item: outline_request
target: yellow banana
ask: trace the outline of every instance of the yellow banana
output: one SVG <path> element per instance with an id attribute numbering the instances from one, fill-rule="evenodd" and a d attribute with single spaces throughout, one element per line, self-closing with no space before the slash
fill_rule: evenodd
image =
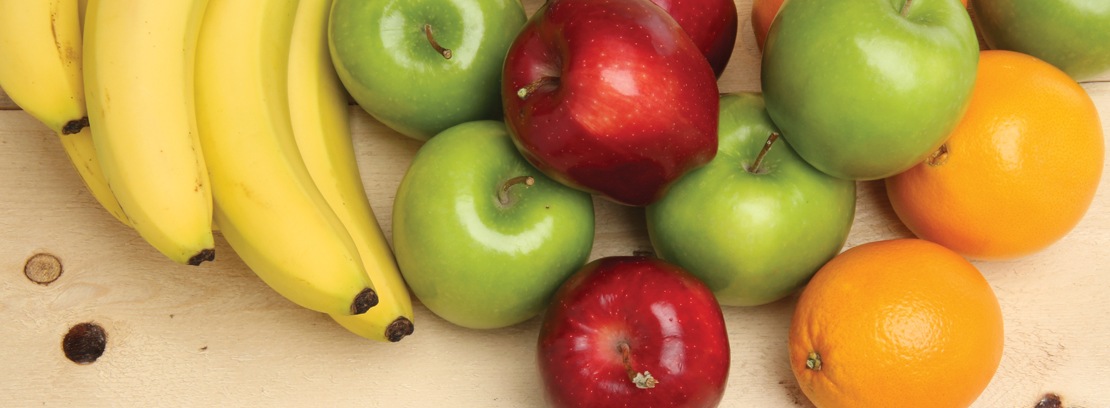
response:
<path id="1" fill-rule="evenodd" d="M 175 262 L 195 265 L 214 259 L 214 243 L 212 231 L 212 197 L 196 124 L 193 83 L 195 46 L 207 0 L 90 0 L 86 11 L 83 67 L 90 126 L 97 155 L 109 185 L 135 230 L 150 244 Z"/>
<path id="2" fill-rule="evenodd" d="M 395 342 L 412 333 L 413 320 L 411 299 L 387 241 L 370 205 L 358 168 L 350 127 L 347 97 L 330 58 L 327 41 L 327 24 L 332 0 L 300 0 L 293 29 L 290 49 L 288 79 L 291 121 L 296 142 L 309 173 L 330 207 L 337 215 L 353 239 L 362 262 L 378 296 L 379 303 L 363 315 L 331 315 L 336 321 L 356 334 L 374 340 Z"/>
<path id="3" fill-rule="evenodd" d="M 108 185 L 97 159 L 87 120 L 82 74 L 82 21 L 77 0 L 0 0 L 0 62 L 0 86 L 17 105 L 56 133 L 67 155 L 91 194 L 110 214 L 125 224 L 129 223 Z"/>
<path id="4" fill-rule="evenodd" d="M 291 35 L 298 2 L 289 0 L 210 0 L 199 40 L 196 71 L 198 118 L 203 149 L 210 173 L 215 204 L 215 220 L 226 240 L 250 269 L 279 294 L 302 307 L 325 313 L 340 315 L 364 313 L 379 301 L 360 259 L 355 243 L 314 183 L 302 159 L 293 134 L 287 85 Z"/>

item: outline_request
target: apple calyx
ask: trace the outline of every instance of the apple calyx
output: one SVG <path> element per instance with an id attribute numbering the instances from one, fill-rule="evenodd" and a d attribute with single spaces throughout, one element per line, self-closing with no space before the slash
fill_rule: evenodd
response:
<path id="1" fill-rule="evenodd" d="M 439 44 L 435 39 L 432 33 L 432 28 L 430 24 L 424 24 L 423 29 L 427 39 L 431 46 L 441 55 L 446 59 L 451 59 L 453 54 L 451 50 L 444 47 Z"/>
<path id="2" fill-rule="evenodd" d="M 751 165 L 747 167 L 747 171 L 753 174 L 760 174 L 764 172 L 764 169 L 760 167 L 767 153 L 768 153 L 772 146 L 779 137 L 779 132 L 772 132 L 755 159 Z"/>
<path id="3" fill-rule="evenodd" d="M 535 179 L 531 176 L 517 176 L 504 181 L 498 191 L 498 198 L 499 202 L 502 206 L 506 206 L 510 204 L 511 198 L 509 195 L 509 189 L 518 184 L 523 184 L 527 187 L 534 185 Z"/>
<path id="4" fill-rule="evenodd" d="M 806 368 L 811 370 L 818 371 L 822 370 L 822 363 L 820 355 L 816 351 L 812 351 L 808 353 L 806 363 Z"/>
<path id="5" fill-rule="evenodd" d="M 630 347 L 627 342 L 622 342 L 618 344 L 618 350 L 621 355 L 623 363 L 629 378 L 638 389 L 645 389 L 654 388 L 658 381 L 648 371 L 638 372 L 632 368 Z"/>
<path id="6" fill-rule="evenodd" d="M 525 100 L 533 93 L 540 88 L 547 85 L 554 86 L 559 86 L 559 77 L 551 76 L 543 76 L 521 88 L 517 91 L 517 95 L 521 100 Z"/>
<path id="7" fill-rule="evenodd" d="M 949 152 L 947 144 L 943 144 L 926 159 L 926 163 L 930 166 L 934 167 L 942 165 L 947 161 Z"/>

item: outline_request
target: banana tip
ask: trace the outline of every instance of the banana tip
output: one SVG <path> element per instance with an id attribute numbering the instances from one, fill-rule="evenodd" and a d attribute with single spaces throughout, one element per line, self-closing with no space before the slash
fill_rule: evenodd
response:
<path id="1" fill-rule="evenodd" d="M 391 342 L 397 342 L 414 332 L 414 326 L 411 320 L 402 316 L 394 320 L 386 329 L 386 338 Z"/>
<path id="2" fill-rule="evenodd" d="M 207 248 L 202 250 L 198 253 L 191 257 L 188 261 L 188 265 L 196 266 L 200 264 L 205 261 L 213 261 L 215 258 L 215 250 L 211 248 Z"/>
<path id="3" fill-rule="evenodd" d="M 370 288 L 365 288 L 357 295 L 355 297 L 350 310 L 352 315 L 356 315 L 365 313 L 372 307 L 378 304 L 379 300 L 376 292 Z"/>

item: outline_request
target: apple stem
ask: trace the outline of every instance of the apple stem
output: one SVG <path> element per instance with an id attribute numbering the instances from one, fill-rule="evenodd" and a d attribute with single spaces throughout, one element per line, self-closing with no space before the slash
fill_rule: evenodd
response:
<path id="1" fill-rule="evenodd" d="M 518 176 L 507 180 L 503 183 L 499 191 L 498 198 L 501 205 L 508 205 L 510 201 L 509 192 L 510 188 L 514 186 L 522 183 L 526 186 L 533 186 L 535 181 L 532 176 Z"/>
<path id="2" fill-rule="evenodd" d="M 539 88 L 546 85 L 556 85 L 558 82 L 558 77 L 549 76 L 545 76 L 536 80 L 521 88 L 517 91 L 517 95 L 520 99 L 524 100 Z"/>
<path id="3" fill-rule="evenodd" d="M 425 24 L 423 27 L 427 39 L 431 46 L 440 54 L 446 59 L 451 59 L 453 54 L 451 50 L 443 47 L 436 41 L 432 33 L 432 28 L 430 24 Z"/>
<path id="4" fill-rule="evenodd" d="M 760 167 L 767 153 L 768 153 L 772 146 L 779 137 L 779 132 L 772 132 L 770 135 L 752 164 L 747 169 L 750 173 L 759 174 L 762 170 Z"/>
<path id="5" fill-rule="evenodd" d="M 902 17 L 906 17 L 908 15 L 911 4 L 914 0 L 906 0 L 902 7 L 900 12 Z"/>
<path id="6" fill-rule="evenodd" d="M 943 144 L 927 158 L 926 163 L 930 166 L 938 166 L 942 165 L 947 161 L 949 152 L 947 144 Z"/>
<path id="7" fill-rule="evenodd" d="M 642 389 L 654 388 L 658 382 L 647 370 L 641 373 L 636 371 L 632 368 L 630 347 L 626 342 L 622 342 L 618 345 L 618 349 L 621 354 L 622 360 L 629 378 L 637 388 Z"/>

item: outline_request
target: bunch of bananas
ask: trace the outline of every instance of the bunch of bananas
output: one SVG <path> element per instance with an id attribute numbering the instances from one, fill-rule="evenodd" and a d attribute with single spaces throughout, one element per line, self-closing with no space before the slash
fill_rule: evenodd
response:
<path id="1" fill-rule="evenodd" d="M 61 143 L 92 195 L 110 213 L 173 261 L 194 266 L 215 259 L 213 231 L 217 230 L 252 271 L 279 294 L 302 307 L 328 314 L 346 329 L 369 339 L 394 342 L 413 332 L 411 300 L 392 253 L 367 199 L 353 148 L 346 94 L 334 71 L 328 52 L 326 30 L 331 0 L 81 0 L 0 0 L 0 85 L 18 106 L 60 135 Z"/>

